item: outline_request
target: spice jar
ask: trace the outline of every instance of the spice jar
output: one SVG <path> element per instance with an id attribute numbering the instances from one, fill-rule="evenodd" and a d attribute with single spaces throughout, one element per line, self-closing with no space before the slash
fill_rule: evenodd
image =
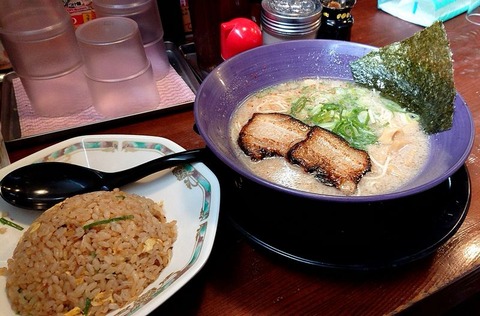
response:
<path id="1" fill-rule="evenodd" d="M 317 34 L 317 38 L 322 39 L 332 39 L 349 41 L 351 36 L 351 31 L 354 21 L 351 11 L 357 0 L 322 0 L 323 9 L 322 10 L 322 24 Z"/>
<path id="2" fill-rule="evenodd" d="M 322 6 L 319 0 L 263 0 L 261 4 L 262 8 L 261 13 L 263 44 L 269 44 L 282 41 L 304 39 L 314 39 L 320 26 L 321 20 L 321 14 Z"/>

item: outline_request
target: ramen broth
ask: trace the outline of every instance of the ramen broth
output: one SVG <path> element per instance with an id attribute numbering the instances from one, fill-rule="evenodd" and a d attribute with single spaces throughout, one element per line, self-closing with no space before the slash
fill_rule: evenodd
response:
<path id="1" fill-rule="evenodd" d="M 367 110 L 360 114 L 361 120 L 368 121 L 368 126 L 376 136 L 376 140 L 371 144 L 365 145 L 365 150 L 369 153 L 372 165 L 371 171 L 366 173 L 358 185 L 355 195 L 369 195 L 386 193 L 394 191 L 407 183 L 421 171 L 427 160 L 429 152 L 429 140 L 427 135 L 423 132 L 416 116 L 406 112 L 390 100 L 381 97 L 377 91 L 361 87 L 352 82 L 326 79 L 305 79 L 283 83 L 263 90 L 249 96 L 238 108 L 233 115 L 230 123 L 231 140 L 241 161 L 255 174 L 260 177 L 283 186 L 315 193 L 333 195 L 344 195 L 338 189 L 323 184 L 312 175 L 305 172 L 301 167 L 292 164 L 282 157 L 273 157 L 254 162 L 240 148 L 237 143 L 240 130 L 256 112 L 269 113 L 277 112 L 289 114 L 301 120 L 308 124 L 313 125 L 308 116 L 316 111 L 315 104 L 340 104 L 346 102 Z M 292 115 L 292 105 L 307 99 L 310 105 Z M 327 122 L 318 125 L 330 130 L 334 130 L 332 124 Z"/>

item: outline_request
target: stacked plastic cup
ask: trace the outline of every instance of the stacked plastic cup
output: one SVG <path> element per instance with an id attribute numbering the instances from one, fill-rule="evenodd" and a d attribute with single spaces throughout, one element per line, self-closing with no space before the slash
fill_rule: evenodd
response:
<path id="1" fill-rule="evenodd" d="M 144 112 L 155 109 L 158 105 L 160 100 L 151 65 L 143 47 L 137 23 L 131 19 L 122 17 L 102 17 L 90 21 L 78 27 L 76 31 L 76 35 L 85 66 L 85 74 L 95 110 L 106 117 L 117 117 Z"/>
<path id="2" fill-rule="evenodd" d="M 59 0 L 38 0 L 34 1 L 22 0 L 1 0 L 0 5 L 0 38 L 8 55 L 13 68 L 21 80 L 33 109 L 37 115 L 51 117 L 68 115 L 79 112 L 89 107 L 92 103 L 83 73 L 83 65 L 82 60 L 75 37 L 74 29 L 69 15 Z"/>
<path id="3" fill-rule="evenodd" d="M 155 79 L 159 80 L 163 78 L 168 74 L 169 68 L 169 63 L 163 38 L 164 33 L 158 6 L 156 0 L 93 0 L 93 4 L 97 17 L 120 16 L 130 18 L 137 22 L 146 54 L 152 64 Z"/>

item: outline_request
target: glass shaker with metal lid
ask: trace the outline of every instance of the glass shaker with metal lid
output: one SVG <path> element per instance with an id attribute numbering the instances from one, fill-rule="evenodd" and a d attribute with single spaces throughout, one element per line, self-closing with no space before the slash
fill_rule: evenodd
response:
<path id="1" fill-rule="evenodd" d="M 282 41 L 301 39 L 314 39 L 320 26 L 322 7 L 320 0 L 262 0 L 261 20 L 262 28 L 263 44 L 269 44 Z"/>

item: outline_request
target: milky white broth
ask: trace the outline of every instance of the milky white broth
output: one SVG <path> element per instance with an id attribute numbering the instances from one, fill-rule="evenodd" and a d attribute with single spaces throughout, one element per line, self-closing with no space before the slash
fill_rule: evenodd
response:
<path id="1" fill-rule="evenodd" d="M 408 182 L 424 167 L 429 153 L 429 145 L 428 136 L 422 131 L 418 121 L 412 114 L 392 111 L 386 109 L 384 105 L 393 103 L 381 97 L 378 92 L 361 87 L 351 82 L 325 79 L 303 79 L 305 80 L 292 81 L 268 88 L 251 95 L 240 105 L 231 118 L 230 126 L 232 146 L 237 150 L 237 154 L 241 161 L 255 174 L 262 178 L 281 185 L 299 190 L 322 194 L 335 195 L 344 195 L 340 190 L 323 184 L 312 175 L 305 172 L 300 166 L 290 164 L 284 157 L 273 157 L 254 162 L 239 147 L 237 141 L 241 127 L 246 124 L 255 112 L 271 113 L 276 112 L 290 114 L 292 103 L 308 91 L 308 97 L 320 103 L 335 102 L 340 91 L 353 95 L 352 99 L 356 104 L 367 108 L 370 115 L 370 126 L 379 139 L 373 144 L 367 145 L 365 149 L 370 155 L 372 166 L 371 171 L 366 174 L 359 183 L 355 195 L 369 195 L 386 193 L 394 191 Z"/>

